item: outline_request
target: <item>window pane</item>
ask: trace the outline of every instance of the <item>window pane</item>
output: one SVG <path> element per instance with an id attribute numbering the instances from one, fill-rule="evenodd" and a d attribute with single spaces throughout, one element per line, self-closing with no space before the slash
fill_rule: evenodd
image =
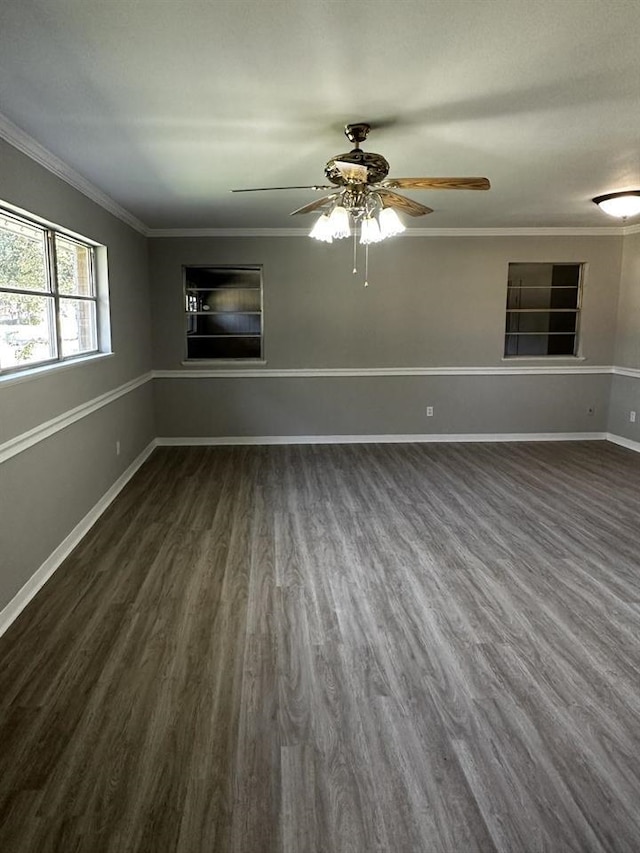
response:
<path id="1" fill-rule="evenodd" d="M 33 295 L 12 294 L 0 291 L 0 368 L 10 368 L 48 360 L 56 357 L 56 341 L 54 319 L 54 301 L 52 297 Z"/>
<path id="2" fill-rule="evenodd" d="M 0 287 L 24 290 L 31 290 L 45 292 L 49 290 L 47 279 L 44 230 L 6 216 L 0 215 Z"/>
<path id="3" fill-rule="evenodd" d="M 71 355 L 93 351 L 97 350 L 96 317 L 96 307 L 93 301 L 60 298 L 60 319 L 62 355 L 66 357 Z"/>
<path id="4" fill-rule="evenodd" d="M 59 293 L 67 295 L 93 296 L 94 292 L 91 271 L 91 249 L 85 246 L 56 235 L 55 239 L 56 249 L 56 263 Z"/>

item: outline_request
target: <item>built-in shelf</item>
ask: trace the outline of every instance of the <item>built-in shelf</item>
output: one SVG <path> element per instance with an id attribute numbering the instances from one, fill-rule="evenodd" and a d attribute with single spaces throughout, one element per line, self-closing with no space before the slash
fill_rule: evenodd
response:
<path id="1" fill-rule="evenodd" d="M 257 266 L 245 267 L 191 266 L 184 268 L 184 283 L 186 330 L 186 360 L 254 360 L 262 358 L 263 321 L 262 294 L 262 268 Z"/>

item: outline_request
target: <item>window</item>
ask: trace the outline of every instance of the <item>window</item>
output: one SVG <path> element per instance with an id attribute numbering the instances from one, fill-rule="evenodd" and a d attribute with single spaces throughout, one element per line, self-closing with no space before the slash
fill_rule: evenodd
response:
<path id="1" fill-rule="evenodd" d="M 98 351 L 98 312 L 95 276 L 95 250 L 93 246 L 59 231 L 0 210 L 0 373 L 12 372 L 23 368 L 60 361 Z"/>
<path id="2" fill-rule="evenodd" d="M 263 334 L 262 327 L 262 269 L 258 266 L 234 267 L 208 266 L 190 266 L 184 268 L 186 325 L 186 356 L 188 360 L 214 360 L 261 359 Z"/>
<path id="3" fill-rule="evenodd" d="M 577 339 L 583 271 L 583 265 L 572 263 L 510 263 L 509 267 L 506 310 L 505 357 L 529 356 L 573 356 L 577 354 Z"/>

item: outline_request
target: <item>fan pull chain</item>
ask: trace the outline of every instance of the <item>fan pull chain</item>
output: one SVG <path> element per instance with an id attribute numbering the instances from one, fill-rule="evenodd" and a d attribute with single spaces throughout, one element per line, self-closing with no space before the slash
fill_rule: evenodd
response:
<path id="1" fill-rule="evenodd" d="M 357 274 L 357 236 L 356 232 L 357 230 L 354 225 L 353 234 L 353 268 L 352 272 L 354 275 Z"/>
<path id="2" fill-rule="evenodd" d="M 368 279 L 369 252 L 369 243 L 365 247 L 365 277 L 364 286 L 365 288 L 369 286 Z"/>

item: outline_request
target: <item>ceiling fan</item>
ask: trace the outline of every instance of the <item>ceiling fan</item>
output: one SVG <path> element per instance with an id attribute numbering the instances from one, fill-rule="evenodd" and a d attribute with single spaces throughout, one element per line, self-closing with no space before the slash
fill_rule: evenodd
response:
<path id="1" fill-rule="evenodd" d="M 247 192 L 304 189 L 319 191 L 333 190 L 331 194 L 295 210 L 290 215 L 303 214 L 336 206 L 335 201 L 340 200 L 342 207 L 354 214 L 354 218 L 360 219 L 367 214 L 367 200 L 373 195 L 377 195 L 381 209 L 396 209 L 415 217 L 431 213 L 432 209 L 394 191 L 398 189 L 451 189 L 490 190 L 490 181 L 483 177 L 446 177 L 388 178 L 389 163 L 381 154 L 363 151 L 360 147 L 369 134 L 371 126 L 365 122 L 345 125 L 345 136 L 354 144 L 354 148 L 349 152 L 332 157 L 325 166 L 325 175 L 332 184 L 301 186 L 236 189 L 231 192 Z"/>
<path id="2" fill-rule="evenodd" d="M 345 125 L 345 136 L 355 145 L 351 151 L 334 156 L 325 164 L 325 175 L 331 184 L 319 185 L 236 189 L 231 192 L 250 192 L 304 189 L 330 193 L 293 211 L 290 216 L 320 211 L 321 215 L 310 232 L 310 236 L 328 243 L 351 235 L 353 225 L 354 247 L 354 270 L 355 274 L 356 231 L 359 226 L 361 244 L 367 246 L 404 231 L 405 227 L 397 215 L 396 210 L 416 218 L 433 212 L 431 208 L 398 193 L 398 189 L 416 190 L 447 189 L 488 190 L 491 182 L 485 177 L 439 177 L 388 178 L 389 163 L 381 154 L 363 151 L 360 146 L 366 139 L 371 129 L 371 124 L 362 122 Z"/>

